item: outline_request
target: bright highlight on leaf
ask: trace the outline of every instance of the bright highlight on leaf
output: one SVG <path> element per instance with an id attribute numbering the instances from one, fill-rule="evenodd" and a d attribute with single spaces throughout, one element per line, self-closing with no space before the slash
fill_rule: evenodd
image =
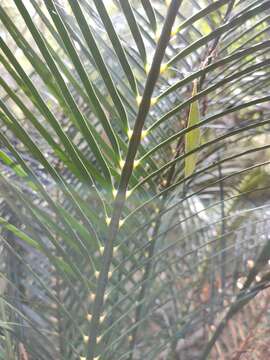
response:
<path id="1" fill-rule="evenodd" d="M 148 134 L 148 130 L 143 130 L 141 136 L 141 140 L 143 140 Z"/>
<path id="2" fill-rule="evenodd" d="M 154 37 L 156 42 L 158 42 L 161 34 L 161 30 L 159 28 L 156 32 Z"/>
<path id="3" fill-rule="evenodd" d="M 145 66 L 145 70 L 146 74 L 148 74 L 150 70 L 150 66 L 151 67 L 149 63 L 148 62 Z"/>
<path id="4" fill-rule="evenodd" d="M 113 249 L 113 256 L 115 256 L 117 254 L 119 246 L 115 246 Z"/>
<path id="5" fill-rule="evenodd" d="M 151 97 L 151 106 L 155 105 L 157 102 L 158 98 L 157 97 L 153 97 L 152 99 Z"/>
<path id="6" fill-rule="evenodd" d="M 185 153 L 187 153 L 193 150 L 199 146 L 200 142 L 200 128 L 196 128 L 185 135 Z M 200 122 L 200 117 L 199 104 L 197 100 L 191 104 L 189 113 L 188 124 L 188 128 L 197 124 Z M 195 169 L 197 160 L 197 153 L 193 153 L 185 158 L 185 177 L 191 176 Z M 194 97 L 197 93 L 197 81 L 195 81 L 193 87 L 192 97 L 193 95 Z"/>
<path id="7" fill-rule="evenodd" d="M 88 313 L 86 319 L 89 321 L 91 321 L 92 317 L 92 315 Z"/>
<path id="8" fill-rule="evenodd" d="M 260 282 L 262 279 L 263 278 L 259 275 L 258 274 L 255 278 L 256 282 Z"/>
<path id="9" fill-rule="evenodd" d="M 89 339 L 89 336 L 85 335 L 84 334 L 83 339 L 84 343 L 88 343 Z"/>
<path id="10" fill-rule="evenodd" d="M 161 65 L 160 70 L 160 74 L 164 73 L 168 68 L 168 65 L 169 64 L 165 63 Z"/>
<path id="11" fill-rule="evenodd" d="M 125 162 L 122 158 L 119 163 L 120 170 L 121 169 L 123 169 Z"/>
<path id="12" fill-rule="evenodd" d="M 137 105 L 139 106 L 141 102 L 142 98 L 142 96 L 138 95 L 136 98 Z"/>
<path id="13" fill-rule="evenodd" d="M 102 337 L 103 336 L 98 336 L 97 339 L 97 343 L 99 343 L 101 341 Z"/>
<path id="14" fill-rule="evenodd" d="M 112 192 L 113 198 L 115 198 L 117 194 L 117 189 L 114 188 Z"/>
<path id="15" fill-rule="evenodd" d="M 101 323 L 105 320 L 106 316 L 106 314 L 104 314 L 100 316 L 100 323 Z"/>
<path id="16" fill-rule="evenodd" d="M 92 302 L 95 301 L 96 294 L 95 293 L 91 293 L 90 295 L 90 299 Z"/>
<path id="17" fill-rule="evenodd" d="M 133 133 L 133 132 L 130 128 L 127 133 L 128 139 L 131 139 L 131 137 Z"/>
<path id="18" fill-rule="evenodd" d="M 100 246 L 100 252 L 102 256 L 104 252 L 104 246 Z"/>
<path id="19" fill-rule="evenodd" d="M 254 260 L 250 259 L 247 261 L 247 265 L 248 269 L 250 269 L 254 268 L 255 264 Z"/>
<path id="20" fill-rule="evenodd" d="M 179 31 L 179 27 L 176 27 L 172 29 L 171 33 L 171 37 L 174 37 Z"/>

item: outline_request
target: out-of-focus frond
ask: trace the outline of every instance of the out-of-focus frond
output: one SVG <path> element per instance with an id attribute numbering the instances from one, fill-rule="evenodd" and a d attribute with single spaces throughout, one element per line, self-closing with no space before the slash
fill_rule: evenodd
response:
<path id="1" fill-rule="evenodd" d="M 269 130 L 270 120 L 269 93 L 269 40 L 270 0 L 169 1 L 157 0 L 78 0 L 13 0 L 0 3 L 0 187 L 1 267 L 0 300 L 1 324 L 0 357 L 19 359 L 122 359 L 176 359 L 182 355 L 187 359 L 207 358 L 220 350 L 223 329 L 244 306 L 268 286 L 269 246 Z"/>

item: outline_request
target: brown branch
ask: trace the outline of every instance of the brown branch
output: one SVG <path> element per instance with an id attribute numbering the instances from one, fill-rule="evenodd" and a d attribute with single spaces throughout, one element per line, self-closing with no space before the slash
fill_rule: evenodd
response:
<path id="1" fill-rule="evenodd" d="M 162 31 L 154 56 L 147 80 L 135 123 L 133 132 L 130 141 L 125 162 L 121 174 L 120 182 L 115 200 L 113 206 L 113 211 L 108 233 L 107 240 L 104 251 L 102 268 L 98 280 L 92 314 L 92 319 L 90 325 L 90 333 L 87 354 L 87 359 L 92 360 L 96 352 L 96 340 L 98 333 L 99 321 L 103 306 L 104 300 L 104 296 L 108 280 L 108 274 L 112 259 L 114 243 L 118 233 L 119 227 L 119 223 L 125 203 L 128 184 L 133 171 L 134 162 L 141 139 L 141 135 L 144 124 L 150 108 L 152 94 L 160 73 L 160 68 L 165 52 L 167 46 L 169 42 L 172 28 L 179 8 L 181 4 L 182 0 L 172 0 L 170 5 L 168 11 Z"/>

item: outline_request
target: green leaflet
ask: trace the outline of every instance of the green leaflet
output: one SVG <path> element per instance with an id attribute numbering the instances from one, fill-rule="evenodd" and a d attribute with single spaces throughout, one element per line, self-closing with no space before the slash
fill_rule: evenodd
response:
<path id="1" fill-rule="evenodd" d="M 34 248 L 39 250 L 40 248 L 39 244 L 33 239 L 27 235 L 27 234 L 20 230 L 15 226 L 9 223 L 8 222 L 8 221 L 1 217 L 0 218 L 0 224 L 15 235 L 19 237 L 20 239 L 25 241 L 26 243 Z"/>
<path id="2" fill-rule="evenodd" d="M 27 177 L 27 173 L 23 170 L 21 166 L 15 163 L 4 151 L 0 150 L 0 158 L 3 162 L 6 165 L 13 169 L 16 174 L 21 177 Z"/>
<path id="3" fill-rule="evenodd" d="M 29 179 L 28 175 L 24 170 L 21 165 L 12 160 L 12 158 L 7 155 L 4 151 L 0 150 L 0 159 L 4 164 L 8 166 L 13 170 L 15 174 L 21 178 L 24 178 L 27 182 L 30 188 L 37 191 L 37 188 L 33 182 Z"/>
<path id="4" fill-rule="evenodd" d="M 79 1 L 30 0 L 36 13 L 29 11 L 24 0 L 13 0 L 17 18 L 5 5 L 0 5 L 0 21 L 5 33 L 0 38 L 1 88 L 0 111 L 0 164 L 4 165 L 4 171 L 0 173 L 0 216 L 0 230 L 6 230 L 0 240 L 0 248 L 5 247 L 9 251 L 0 254 L 1 263 L 6 265 L 11 257 L 15 266 L 3 266 L 3 275 L 10 285 L 2 299 L 7 307 L 7 320 L 10 325 L 3 337 L 0 324 L 0 360 L 19 357 L 11 352 L 21 340 L 30 356 L 42 360 L 63 359 L 67 360 L 88 359 L 133 360 L 138 357 L 154 360 L 167 350 L 165 357 L 174 356 L 174 347 L 196 317 L 203 318 L 204 307 L 200 301 L 189 308 L 190 297 L 205 283 L 199 282 L 222 278 L 221 289 L 234 296 L 238 270 L 247 271 L 246 262 L 241 263 L 242 252 L 234 252 L 235 234 L 241 233 L 245 242 L 245 222 L 247 218 L 254 231 L 247 232 L 253 242 L 257 236 L 260 247 L 266 239 L 259 224 L 267 221 L 261 213 L 266 206 L 268 185 L 267 162 L 258 163 L 268 155 L 270 144 L 266 133 L 270 125 L 267 90 L 270 83 L 269 60 L 270 41 L 267 36 L 270 0 L 237 1 L 233 0 L 192 1 L 192 5 L 180 0 L 159 1 L 143 0 L 137 1 L 127 0 L 111 1 L 114 12 L 108 0 Z M 161 306 L 169 301 L 175 308 L 167 332 L 161 327 L 153 332 L 151 327 Z M 221 132 L 211 124 L 228 118 L 237 120 Z M 218 309 L 215 305 L 223 295 L 214 290 L 210 305 L 214 316 Z M 209 93 L 208 113 L 204 116 L 199 103 Z M 175 167 L 180 170 L 166 185 L 167 171 Z M 185 112 L 185 127 L 177 126 L 177 114 Z M 208 80 L 202 90 L 194 81 L 206 76 Z M 219 42 L 210 64 L 204 58 Z M 135 165 L 130 173 L 123 169 L 124 160 Z M 240 305 L 229 305 L 235 313 L 243 304 L 245 298 L 239 297 Z M 185 150 L 181 153 L 174 151 L 177 140 Z M 21 294 L 21 280 L 25 283 L 27 292 Z M 20 26 L 26 22 L 26 30 L 21 36 Z M 19 247 L 22 242 L 28 244 L 26 252 Z M 22 240 L 14 248 L 13 238 Z M 208 132 L 199 131 L 207 123 Z M 251 248 L 251 258 L 259 251 Z M 139 93 L 141 100 L 140 105 L 135 101 Z M 5 342 L 10 334 L 11 347 Z M 148 72 L 153 57 L 153 71 Z M 224 282 L 234 275 L 235 281 Z M 186 194 L 184 184 L 190 182 Z M 239 150 L 231 145 L 240 143 Z M 19 276 L 22 268 L 26 276 Z M 145 132 L 139 140 L 141 129 Z"/>
<path id="5" fill-rule="evenodd" d="M 189 132 L 185 136 L 185 152 L 186 154 L 192 151 L 199 146 L 200 142 L 200 128 L 196 128 Z M 197 124 L 200 122 L 200 113 L 198 99 L 191 104 L 189 113 L 188 124 L 188 128 Z M 197 160 L 197 152 L 193 152 L 193 153 L 185 158 L 185 177 L 190 176 L 194 172 Z M 197 96 L 197 81 L 194 81 L 192 96 Z"/>

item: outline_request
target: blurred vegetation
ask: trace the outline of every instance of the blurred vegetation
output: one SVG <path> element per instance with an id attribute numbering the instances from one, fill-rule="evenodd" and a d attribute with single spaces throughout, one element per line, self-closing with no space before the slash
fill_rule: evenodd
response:
<path id="1" fill-rule="evenodd" d="M 168 0 L 2 0 L 0 4 L 0 352 L 0 359 L 21 360 L 92 360 L 267 359 L 269 339 L 268 288 L 270 276 L 269 208 L 270 148 L 269 137 L 270 1 L 264 0 Z"/>

